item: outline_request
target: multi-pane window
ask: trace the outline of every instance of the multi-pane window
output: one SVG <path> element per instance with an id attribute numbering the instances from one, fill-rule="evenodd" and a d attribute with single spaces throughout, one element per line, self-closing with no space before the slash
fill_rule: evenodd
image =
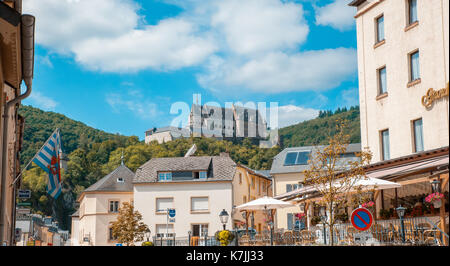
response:
<path id="1" fill-rule="evenodd" d="M 417 8 L 417 0 L 409 0 L 408 3 L 408 8 L 409 24 L 412 24 L 418 21 Z"/>
<path id="2" fill-rule="evenodd" d="M 410 74 L 411 80 L 409 81 L 414 81 L 420 79 L 420 74 L 419 55 L 419 51 L 417 51 L 415 52 L 410 54 Z"/>
<path id="3" fill-rule="evenodd" d="M 303 185 L 299 183 L 295 184 L 286 184 L 286 192 L 288 192 L 296 190 L 302 187 L 303 187 Z"/>
<path id="4" fill-rule="evenodd" d="M 117 240 L 117 236 L 116 238 L 113 233 L 113 228 L 110 227 L 109 230 L 109 240 Z"/>
<path id="5" fill-rule="evenodd" d="M 155 233 L 157 237 L 173 237 L 174 227 L 174 225 L 172 224 L 157 224 L 156 227 L 156 231 Z"/>
<path id="6" fill-rule="evenodd" d="M 206 235 L 204 234 L 208 235 L 208 224 L 193 224 L 192 227 L 192 236 L 197 237 L 202 237 Z"/>
<path id="7" fill-rule="evenodd" d="M 390 152 L 389 135 L 389 130 L 383 130 L 385 131 L 381 131 L 382 150 L 382 154 L 383 160 L 389 160 L 390 158 Z"/>
<path id="8" fill-rule="evenodd" d="M 207 172 L 206 171 L 203 171 L 199 172 L 199 178 L 202 179 L 206 179 L 207 177 Z"/>
<path id="9" fill-rule="evenodd" d="M 422 119 L 418 119 L 418 120 L 413 121 L 414 142 L 414 146 L 415 152 L 419 152 L 424 151 L 423 131 L 423 124 Z"/>
<path id="10" fill-rule="evenodd" d="M 387 82 L 386 71 L 386 67 L 383 67 L 378 70 L 379 94 L 382 94 L 387 93 Z"/>
<path id="11" fill-rule="evenodd" d="M 109 212 L 113 213 L 117 213 L 119 210 L 119 201 L 109 201 Z"/>
<path id="12" fill-rule="evenodd" d="M 376 19 L 376 41 L 377 43 L 382 41 L 385 40 L 384 23 L 384 16 L 382 15 Z"/>
<path id="13" fill-rule="evenodd" d="M 166 172 L 168 173 L 158 173 L 158 180 L 161 181 L 171 181 L 172 179 L 172 173 L 170 172 Z"/>

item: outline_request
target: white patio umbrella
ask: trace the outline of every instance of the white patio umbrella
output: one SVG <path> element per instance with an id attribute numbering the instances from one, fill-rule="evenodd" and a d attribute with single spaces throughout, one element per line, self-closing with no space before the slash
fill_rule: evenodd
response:
<path id="1" fill-rule="evenodd" d="M 241 210 L 260 210 L 275 209 L 282 208 L 291 207 L 296 206 L 290 203 L 265 196 L 265 197 L 260 198 L 246 203 L 238 206 L 237 205 L 236 209 Z"/>
<path id="2" fill-rule="evenodd" d="M 374 190 L 372 189 L 380 190 L 396 188 L 400 188 L 402 186 L 401 184 L 385 180 L 375 178 L 371 177 L 366 177 L 368 178 L 362 178 L 356 181 L 353 186 L 350 190 L 350 192 L 356 191 L 359 187 L 362 191 Z M 344 185 L 343 185 L 338 182 L 336 182 L 335 187 L 346 186 Z"/>
<path id="3" fill-rule="evenodd" d="M 244 204 L 237 206 L 236 209 L 241 210 L 263 210 L 283 208 L 296 206 L 293 204 L 265 196 L 265 197 L 260 198 Z M 271 239 L 271 245 L 273 245 L 273 228 L 272 226 L 270 227 L 271 235 L 270 233 Z"/>

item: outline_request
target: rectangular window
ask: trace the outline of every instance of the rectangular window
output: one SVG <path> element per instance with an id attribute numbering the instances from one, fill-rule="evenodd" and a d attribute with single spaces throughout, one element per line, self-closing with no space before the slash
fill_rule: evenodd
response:
<path id="1" fill-rule="evenodd" d="M 168 209 L 172 209 L 173 207 L 173 198 L 157 198 L 156 201 L 156 212 L 164 212 L 164 214 L 167 210 Z"/>
<path id="2" fill-rule="evenodd" d="M 116 240 L 117 240 L 117 237 L 114 237 L 113 232 L 113 228 L 110 227 L 109 230 L 109 240 L 113 240 L 111 241 Z"/>
<path id="3" fill-rule="evenodd" d="M 174 229 L 174 228 L 173 224 L 165 225 L 167 224 L 157 224 L 156 227 L 156 232 L 155 232 L 157 237 L 173 237 Z"/>
<path id="4" fill-rule="evenodd" d="M 287 184 L 286 187 L 286 192 L 288 192 L 296 190 L 299 188 L 299 184 Z"/>
<path id="5" fill-rule="evenodd" d="M 119 210 L 119 201 L 109 201 L 109 212 L 112 213 L 117 213 Z"/>
<path id="6" fill-rule="evenodd" d="M 242 175 L 243 174 L 239 173 L 239 184 L 242 184 Z"/>
<path id="7" fill-rule="evenodd" d="M 171 172 L 167 172 L 165 173 L 158 173 L 158 180 L 161 181 L 172 181 L 172 174 Z"/>
<path id="8" fill-rule="evenodd" d="M 378 70 L 379 86 L 379 94 L 382 94 L 387 93 L 387 82 L 386 71 L 386 67 L 384 67 Z"/>
<path id="9" fill-rule="evenodd" d="M 199 211 L 203 212 L 205 211 L 209 211 L 209 198 L 207 197 L 192 197 L 191 200 L 191 211 Z"/>
<path id="10" fill-rule="evenodd" d="M 284 165 L 304 165 L 308 164 L 308 163 L 310 152 L 306 151 L 308 152 L 293 152 L 287 153 Z"/>
<path id="11" fill-rule="evenodd" d="M 389 130 L 385 130 L 381 132 L 382 148 L 382 154 L 383 160 L 389 160 L 390 158 L 390 152 L 389 135 Z"/>
<path id="12" fill-rule="evenodd" d="M 417 0 L 408 0 L 409 12 L 409 24 L 412 24 L 418 21 L 417 8 Z"/>
<path id="13" fill-rule="evenodd" d="M 377 24 L 376 31 L 376 37 L 377 43 L 382 41 L 385 40 L 384 27 L 384 16 L 382 15 L 376 19 L 376 26 Z"/>
<path id="14" fill-rule="evenodd" d="M 420 72 L 419 55 L 419 51 L 413 52 L 415 53 L 410 54 L 410 74 L 411 80 L 409 81 L 414 81 L 420 79 Z"/>
<path id="15" fill-rule="evenodd" d="M 287 216 L 287 224 L 288 230 L 293 230 L 294 221 L 294 217 L 293 213 L 288 213 Z"/>
<path id="16" fill-rule="evenodd" d="M 415 152 L 419 152 L 424 151 L 423 132 L 423 124 L 422 119 L 418 119 L 418 120 L 413 121 L 413 125 L 414 139 Z"/>
<path id="17" fill-rule="evenodd" d="M 205 171 L 201 171 L 199 174 L 199 178 L 202 179 L 206 179 L 207 177 L 207 172 Z"/>
<path id="18" fill-rule="evenodd" d="M 202 237 L 206 235 L 204 234 L 208 235 L 208 224 L 193 224 L 192 227 L 192 236 L 198 237 Z"/>

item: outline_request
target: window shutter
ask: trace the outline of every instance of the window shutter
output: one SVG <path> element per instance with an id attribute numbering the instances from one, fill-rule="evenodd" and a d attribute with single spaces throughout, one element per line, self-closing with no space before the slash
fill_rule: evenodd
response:
<path id="1" fill-rule="evenodd" d="M 207 198 L 192 198 L 191 201 L 191 205 L 192 211 L 205 211 L 209 210 L 209 199 Z"/>

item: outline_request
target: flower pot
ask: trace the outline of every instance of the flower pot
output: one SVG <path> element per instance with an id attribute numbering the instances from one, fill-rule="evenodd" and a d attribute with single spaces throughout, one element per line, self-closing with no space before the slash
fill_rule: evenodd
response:
<path id="1" fill-rule="evenodd" d="M 440 208 L 442 205 L 442 200 L 435 200 L 437 201 L 433 201 L 433 204 L 434 208 Z"/>

